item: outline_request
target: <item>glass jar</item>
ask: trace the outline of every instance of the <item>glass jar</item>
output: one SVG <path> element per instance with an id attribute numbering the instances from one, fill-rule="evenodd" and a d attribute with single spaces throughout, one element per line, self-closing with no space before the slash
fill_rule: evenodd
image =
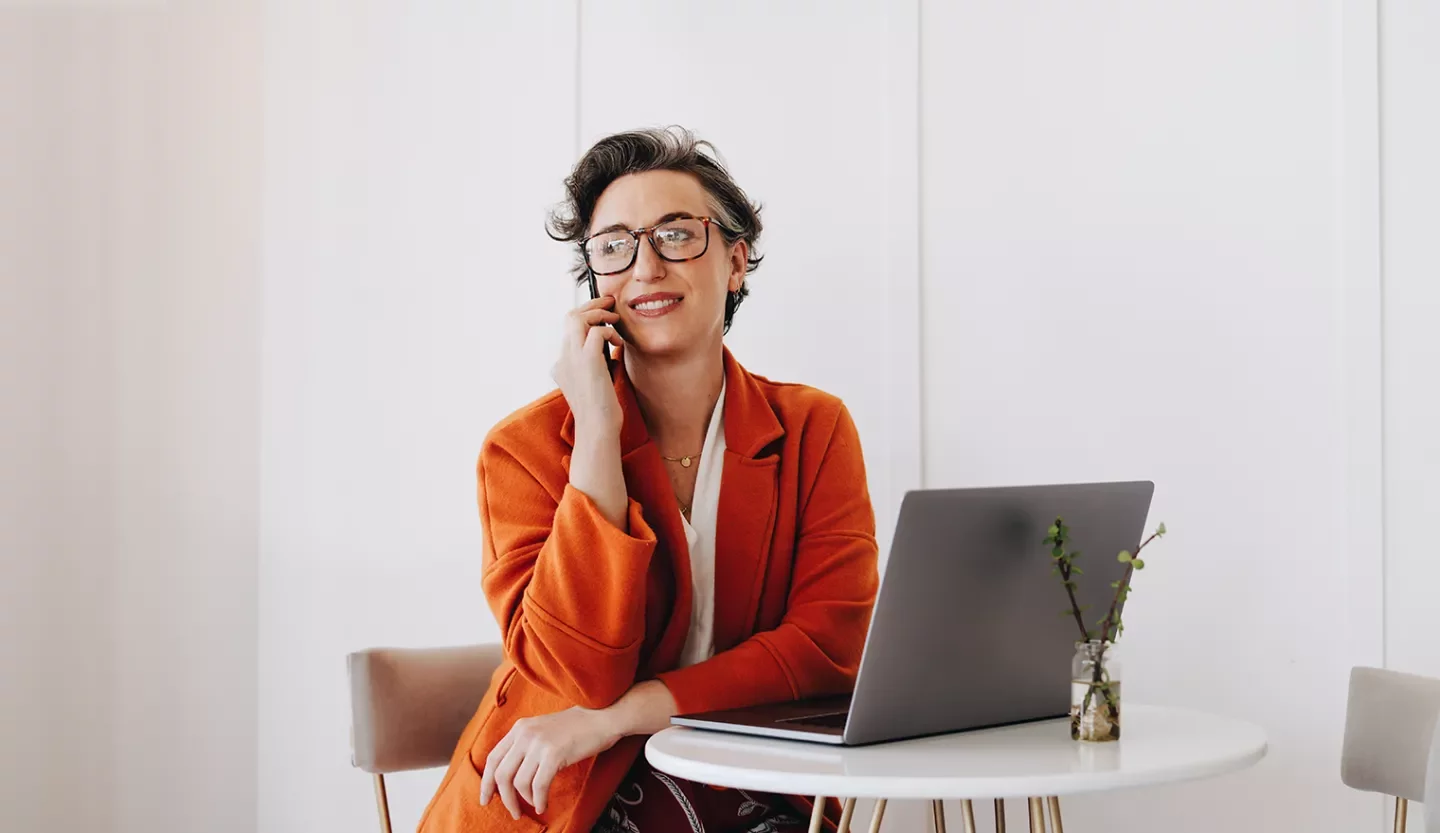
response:
<path id="1" fill-rule="evenodd" d="M 1120 739 L 1120 698 L 1120 666 L 1114 655 L 1115 651 L 1114 642 L 1095 640 L 1075 643 L 1076 650 L 1072 662 L 1072 672 L 1070 721 L 1072 740 L 1095 742 L 1114 741 Z"/>

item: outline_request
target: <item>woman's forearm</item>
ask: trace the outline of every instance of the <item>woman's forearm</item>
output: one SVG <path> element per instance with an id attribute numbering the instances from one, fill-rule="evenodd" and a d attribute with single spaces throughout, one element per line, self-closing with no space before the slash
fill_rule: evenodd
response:
<path id="1" fill-rule="evenodd" d="M 665 684 L 657 680 L 650 680 L 635 685 L 615 703 L 605 710 L 611 721 L 612 730 L 617 739 L 628 736 L 654 734 L 668 727 L 677 710 L 676 703 Z"/>
<path id="2" fill-rule="evenodd" d="M 622 531 L 628 532 L 628 495 L 622 468 L 618 430 L 591 430 L 576 422 L 576 439 L 570 466 L 569 481 L 572 486 L 590 497 L 605 518 Z"/>

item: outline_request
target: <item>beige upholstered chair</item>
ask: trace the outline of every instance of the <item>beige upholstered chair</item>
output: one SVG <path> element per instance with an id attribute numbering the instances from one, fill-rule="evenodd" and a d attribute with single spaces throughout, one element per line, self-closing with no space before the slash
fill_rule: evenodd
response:
<path id="1" fill-rule="evenodd" d="M 387 773 L 448 765 L 463 730 L 478 707 L 504 654 L 499 644 L 423 649 L 368 649 L 347 656 L 352 708 L 352 765 L 373 774 L 381 831 L 392 833 L 384 777 Z"/>
<path id="2" fill-rule="evenodd" d="M 1426 802 L 1427 769 L 1433 769 L 1430 760 L 1439 757 L 1440 680 L 1376 668 L 1356 667 L 1351 672 L 1341 767 L 1341 780 L 1352 788 L 1395 796 L 1395 831 L 1404 833 L 1408 801 Z M 1434 804 L 1440 796 L 1432 795 L 1427 805 L 1428 827 L 1433 831 L 1440 830 L 1440 808 Z M 1433 783 L 1440 779 L 1440 773 L 1431 772 L 1429 780 Z"/>

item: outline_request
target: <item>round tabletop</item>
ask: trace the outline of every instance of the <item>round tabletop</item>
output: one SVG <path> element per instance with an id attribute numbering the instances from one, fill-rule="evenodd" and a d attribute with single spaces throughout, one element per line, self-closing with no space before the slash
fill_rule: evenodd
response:
<path id="1" fill-rule="evenodd" d="M 1139 705 L 1125 707 L 1121 740 L 1105 743 L 1081 743 L 1070 739 L 1068 718 L 850 748 L 677 727 L 668 728 L 653 736 L 646 746 L 647 761 L 658 770 L 685 779 L 716 786 L 815 796 L 902 799 L 969 799 L 1057 796 L 1203 778 L 1242 769 L 1258 762 L 1266 752 L 1265 732 L 1251 723 L 1195 711 Z"/>

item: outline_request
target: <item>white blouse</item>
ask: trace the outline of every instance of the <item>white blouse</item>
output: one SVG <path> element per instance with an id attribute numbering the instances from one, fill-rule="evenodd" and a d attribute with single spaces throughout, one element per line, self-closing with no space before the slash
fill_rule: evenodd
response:
<path id="1" fill-rule="evenodd" d="M 693 602 L 687 639 L 680 658 L 680 667 L 690 666 L 709 658 L 714 650 L 713 633 L 715 598 L 715 547 L 718 507 L 726 446 L 724 434 L 723 409 L 725 398 L 725 385 L 724 381 L 710 420 L 699 460 L 691 507 L 691 519 L 682 519 L 688 546 L 692 580 Z"/>

